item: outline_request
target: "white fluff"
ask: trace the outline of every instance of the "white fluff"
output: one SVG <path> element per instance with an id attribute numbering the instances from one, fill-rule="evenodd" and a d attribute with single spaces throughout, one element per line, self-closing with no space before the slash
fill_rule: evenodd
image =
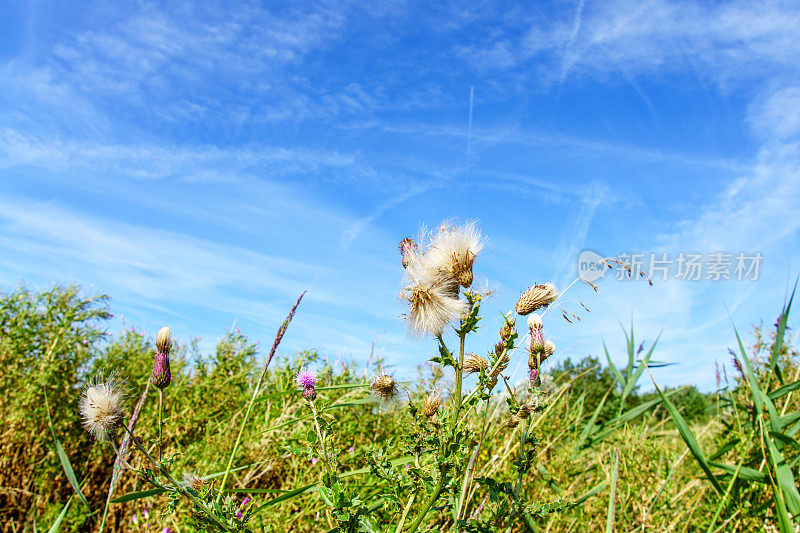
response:
<path id="1" fill-rule="evenodd" d="M 106 440 L 114 435 L 124 416 L 122 408 L 124 393 L 120 382 L 112 378 L 105 382 L 92 385 L 86 389 L 81 399 L 80 408 L 83 424 L 90 433 L 99 440 Z"/>

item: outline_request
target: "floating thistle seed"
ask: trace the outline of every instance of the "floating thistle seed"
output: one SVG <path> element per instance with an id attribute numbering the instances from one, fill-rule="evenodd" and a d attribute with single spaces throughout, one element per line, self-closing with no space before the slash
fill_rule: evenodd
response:
<path id="1" fill-rule="evenodd" d="M 374 379 L 370 387 L 371 389 L 378 398 L 384 401 L 392 400 L 397 394 L 398 390 L 395 380 L 390 376 L 383 374 Z"/>
<path id="2" fill-rule="evenodd" d="M 169 352 L 159 352 L 155 358 L 153 370 L 151 375 L 151 379 L 154 386 L 161 390 L 167 387 L 171 382 L 171 372 L 169 356 Z"/>
<path id="3" fill-rule="evenodd" d="M 470 287 L 473 281 L 473 264 L 476 257 L 485 246 L 485 242 L 475 221 L 470 221 L 461 226 L 450 227 L 448 223 L 443 223 L 439 232 L 434 235 L 430 247 L 430 253 L 441 271 L 445 271 L 457 281 L 459 285 L 466 288 Z"/>
<path id="4" fill-rule="evenodd" d="M 107 440 L 115 435 L 118 427 L 121 423 L 124 415 L 122 408 L 124 393 L 121 382 L 113 377 L 104 382 L 95 384 L 85 389 L 80 402 L 80 411 L 84 426 L 92 436 L 99 440 Z"/>
<path id="5" fill-rule="evenodd" d="M 484 369 L 488 368 L 488 363 L 486 359 L 474 353 L 469 353 L 466 357 L 463 364 L 463 370 L 468 373 L 477 373 Z"/>
<path id="6" fill-rule="evenodd" d="M 196 492 L 200 492 L 204 487 L 206 483 L 203 479 L 193 472 L 184 472 L 182 480 L 184 487 L 194 490 Z"/>
<path id="7" fill-rule="evenodd" d="M 156 339 L 156 345 L 158 353 L 164 353 L 169 354 L 171 350 L 172 345 L 170 328 L 165 326 L 160 329 L 157 334 Z"/>
<path id="8" fill-rule="evenodd" d="M 436 393 L 429 393 L 425 398 L 423 403 L 422 412 L 423 415 L 429 418 L 437 414 L 438 411 L 441 404 L 441 397 Z"/>
<path id="9" fill-rule="evenodd" d="M 543 327 L 542 319 L 540 315 L 536 313 L 532 313 L 528 318 L 528 326 L 530 330 L 537 330 L 541 331 Z"/>
<path id="10" fill-rule="evenodd" d="M 535 285 L 526 290 L 520 297 L 516 305 L 516 310 L 519 315 L 527 315 L 536 310 L 552 303 L 558 296 L 558 289 L 551 283 L 540 285 Z"/>

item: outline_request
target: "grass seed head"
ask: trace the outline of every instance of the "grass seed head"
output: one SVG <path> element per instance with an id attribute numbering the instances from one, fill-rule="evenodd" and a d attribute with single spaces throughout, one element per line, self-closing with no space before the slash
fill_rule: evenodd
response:
<path id="1" fill-rule="evenodd" d="M 520 297 L 516 305 L 516 310 L 519 315 L 527 315 L 541 308 L 545 307 L 555 301 L 558 296 L 558 291 L 553 283 L 547 283 L 542 285 L 535 285 L 526 290 Z"/>
<path id="2" fill-rule="evenodd" d="M 80 411 L 84 426 L 92 436 L 99 440 L 106 440 L 114 436 L 124 417 L 123 407 L 124 395 L 122 384 L 117 378 L 112 377 L 107 380 L 90 386 L 84 391 L 80 403 Z"/>

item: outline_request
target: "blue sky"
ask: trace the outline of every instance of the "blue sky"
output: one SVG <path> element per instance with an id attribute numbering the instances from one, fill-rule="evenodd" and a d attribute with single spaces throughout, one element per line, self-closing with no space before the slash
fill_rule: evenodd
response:
<path id="1" fill-rule="evenodd" d="M 267 343 L 299 292 L 309 292 L 286 338 L 284 351 L 313 346 L 333 358 L 367 359 L 372 346 L 403 375 L 434 353 L 432 342 L 411 340 L 405 333 L 397 241 L 443 219 L 478 218 L 491 243 L 475 267 L 495 292 L 485 306 L 486 326 L 474 349 L 490 346 L 500 317 L 531 282 L 551 281 L 564 288 L 577 276 L 577 255 L 586 248 L 603 253 L 762 253 L 758 281 L 657 281 L 655 285 L 603 279 L 599 294 L 579 283 L 565 295 L 564 305 L 582 316 L 579 324 L 568 324 L 553 311 L 545 325 L 562 358 L 601 354 L 603 340 L 620 361 L 623 337 L 619 323 L 634 321 L 639 338 L 653 339 L 663 330 L 656 358 L 678 364 L 658 371 L 659 382 L 714 387 L 714 360 L 728 364 L 727 347 L 733 343 L 732 321 L 743 331 L 762 319 L 771 325 L 799 268 L 800 143 L 800 7 L 793 3 L 763 2 L 688 3 L 653 0 L 630 2 L 469 3 L 357 2 L 98 2 L 76 9 L 71 3 L 11 2 L 0 7 L 0 218 L 0 282 L 5 289 L 75 281 L 88 292 L 110 293 L 117 331 L 122 321 L 151 333 L 168 323 L 181 340 L 200 335 L 207 348 L 232 325 Z"/>

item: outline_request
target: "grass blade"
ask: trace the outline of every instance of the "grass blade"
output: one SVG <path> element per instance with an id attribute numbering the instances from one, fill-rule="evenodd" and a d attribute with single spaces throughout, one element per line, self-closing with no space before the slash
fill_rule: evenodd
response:
<path id="1" fill-rule="evenodd" d="M 617 450 L 614 468 L 612 472 L 611 485 L 606 525 L 605 533 L 613 533 L 615 513 L 615 500 L 618 478 L 618 473 L 620 454 L 619 450 Z"/>
<path id="2" fill-rule="evenodd" d="M 91 513 L 91 509 L 81 490 L 73 469 L 60 441 L 57 437 L 53 425 L 49 406 L 49 402 L 46 388 L 44 388 L 44 393 L 48 422 L 52 435 L 57 454 L 61 463 L 62 467 L 69 482 L 84 505 L 89 513 Z"/>
<path id="3" fill-rule="evenodd" d="M 47 533 L 55 533 L 60 529 L 60 525 L 68 510 L 73 496 L 70 497 L 60 513 L 54 522 L 49 529 Z"/>
<path id="4" fill-rule="evenodd" d="M 712 472 L 709 464 L 694 434 L 691 430 L 687 423 L 676 407 L 660 389 L 651 374 L 651 378 L 657 392 L 672 418 L 675 425 L 684 441 L 718 494 L 722 494 L 723 490 L 718 481 Z"/>

